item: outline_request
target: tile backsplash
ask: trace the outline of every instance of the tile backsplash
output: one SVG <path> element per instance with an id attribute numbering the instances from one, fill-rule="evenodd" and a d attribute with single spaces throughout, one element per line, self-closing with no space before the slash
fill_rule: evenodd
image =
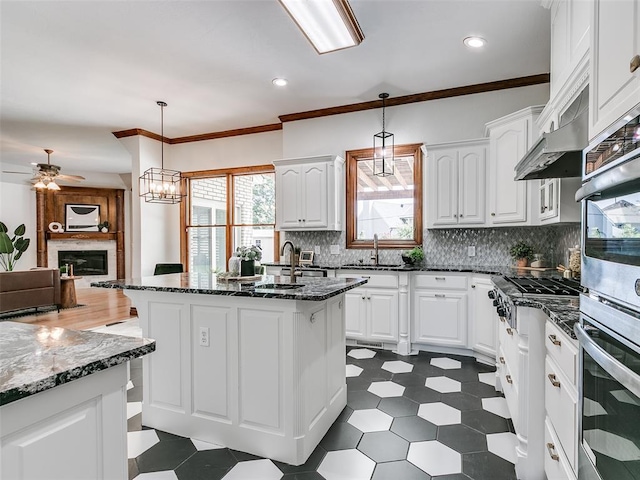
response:
<path id="1" fill-rule="evenodd" d="M 423 242 L 426 265 L 469 265 L 504 266 L 514 263 L 509 255 L 509 246 L 521 240 L 533 246 L 537 253 L 541 253 L 552 265 L 565 262 L 569 247 L 580 244 L 580 223 L 553 226 L 487 228 L 477 229 L 437 229 L 424 231 Z M 370 250 L 354 249 L 346 250 L 346 236 L 344 232 L 286 232 L 285 237 L 303 250 L 314 250 L 317 245 L 321 251 L 314 256 L 314 264 L 339 265 L 346 263 L 355 263 L 362 259 L 366 263 L 371 263 Z M 380 250 L 380 263 L 401 263 L 401 250 Z M 340 254 L 334 256 L 330 252 L 330 245 L 339 245 Z M 468 254 L 468 246 L 475 246 L 476 255 L 470 258 Z"/>

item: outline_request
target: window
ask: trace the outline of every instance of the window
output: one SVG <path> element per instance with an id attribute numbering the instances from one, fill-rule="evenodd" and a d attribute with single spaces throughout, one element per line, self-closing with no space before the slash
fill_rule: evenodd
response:
<path id="1" fill-rule="evenodd" d="M 373 248 L 373 234 L 378 234 L 380 248 L 411 248 L 417 245 L 422 245 L 422 156 L 419 144 L 394 146 L 395 170 L 392 176 L 381 177 L 373 175 L 373 148 L 346 152 L 347 162 L 347 248 Z"/>
<path id="2" fill-rule="evenodd" d="M 204 273 L 227 270 L 228 260 L 237 247 L 255 245 L 262 249 L 262 262 L 271 262 L 278 259 L 278 235 L 275 229 L 275 178 L 273 166 L 256 167 L 200 172 L 185 172 L 188 193 L 188 198 L 183 207 L 182 224 L 182 261 L 190 272 L 199 272 Z"/>

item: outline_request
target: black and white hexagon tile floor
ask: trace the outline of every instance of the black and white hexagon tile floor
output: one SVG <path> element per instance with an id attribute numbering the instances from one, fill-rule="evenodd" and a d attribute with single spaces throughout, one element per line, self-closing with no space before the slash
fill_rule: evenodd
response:
<path id="1" fill-rule="evenodd" d="M 304 465 L 295 467 L 226 448 L 144 427 L 141 423 L 142 377 L 141 360 L 132 362 L 128 409 L 128 431 L 129 478 L 140 480 L 370 480 L 516 480 L 514 466 L 516 438 L 505 400 L 494 388 L 495 369 L 469 358 L 422 352 L 418 356 L 402 357 L 390 352 L 348 347 L 347 364 L 348 405 Z"/>

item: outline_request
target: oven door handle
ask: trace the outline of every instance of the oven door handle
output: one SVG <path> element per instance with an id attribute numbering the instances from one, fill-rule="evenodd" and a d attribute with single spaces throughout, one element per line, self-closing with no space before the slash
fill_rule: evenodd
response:
<path id="1" fill-rule="evenodd" d="M 582 325 L 575 323 L 574 330 L 582 348 L 609 374 L 637 397 L 640 398 L 640 377 L 635 373 L 610 355 L 591 339 L 586 330 Z"/>

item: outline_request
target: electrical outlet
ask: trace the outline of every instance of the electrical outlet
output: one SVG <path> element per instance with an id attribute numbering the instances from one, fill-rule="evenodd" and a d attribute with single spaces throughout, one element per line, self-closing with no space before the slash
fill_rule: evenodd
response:
<path id="1" fill-rule="evenodd" d="M 468 246 L 468 256 L 470 257 L 474 257 L 476 254 L 476 247 L 472 245 L 473 246 Z"/>
<path id="2" fill-rule="evenodd" d="M 209 347 L 210 344 L 209 329 L 208 327 L 200 327 L 199 332 L 199 345 L 205 347 Z"/>
<path id="3" fill-rule="evenodd" d="M 316 255 L 319 255 L 321 252 L 321 247 L 317 245 L 314 247 L 314 251 Z"/>
<path id="4" fill-rule="evenodd" d="M 330 254 L 335 255 L 339 255 L 340 253 L 340 246 L 338 245 L 330 245 Z"/>

